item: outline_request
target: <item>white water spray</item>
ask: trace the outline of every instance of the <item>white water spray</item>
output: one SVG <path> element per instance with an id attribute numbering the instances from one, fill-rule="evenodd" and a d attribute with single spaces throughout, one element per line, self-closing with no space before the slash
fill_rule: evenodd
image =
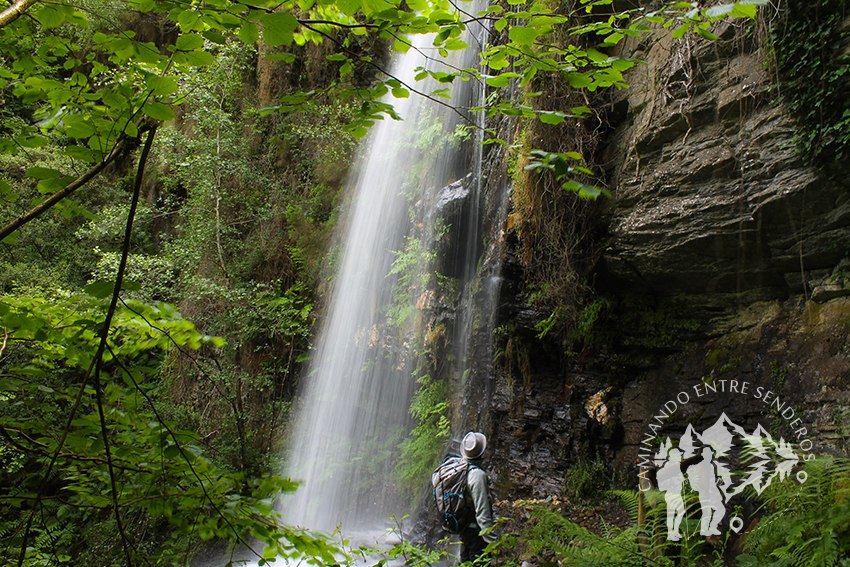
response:
<path id="1" fill-rule="evenodd" d="M 352 203 L 346 220 L 336 237 L 341 249 L 341 260 L 312 363 L 304 379 L 286 475 L 302 483 L 297 492 L 284 504 L 283 519 L 286 523 L 329 533 L 342 526 L 343 534 L 385 526 L 392 515 L 399 518 L 409 511 L 411 496 L 394 494 L 392 476 L 399 444 L 410 429 L 409 405 L 415 386 L 405 334 L 387 320 L 400 315 L 390 314 L 389 307 L 400 298 L 399 274 L 393 274 L 393 264 L 410 241 L 412 206 L 431 189 L 446 186 L 453 176 L 463 176 L 471 165 L 458 172 L 458 148 L 440 147 L 453 133 L 461 118 L 455 110 L 412 94 L 410 98 L 391 100 L 403 121 L 378 121 L 366 139 L 367 150 L 350 187 Z M 424 53 L 434 52 L 430 38 L 419 38 L 414 48 L 396 60 L 390 73 L 408 85 L 414 85 L 415 68 L 428 65 Z M 470 104 L 469 82 L 455 80 L 451 104 L 457 107 Z M 466 61 L 453 63 L 459 68 L 470 67 L 478 51 L 470 49 Z M 470 238 L 478 239 L 477 227 L 471 227 Z"/>

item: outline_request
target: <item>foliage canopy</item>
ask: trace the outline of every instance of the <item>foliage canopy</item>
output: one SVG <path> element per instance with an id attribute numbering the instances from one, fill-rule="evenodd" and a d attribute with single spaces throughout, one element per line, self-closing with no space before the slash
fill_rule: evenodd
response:
<path id="1" fill-rule="evenodd" d="M 587 1 L 571 14 L 556 13 L 547 2 L 511 0 L 470 15 L 447 0 L 205 0 L 188 3 L 174 0 L 129 0 L 108 4 L 90 0 L 18 0 L 0 14 L 0 89 L 3 99 L 0 151 L 26 164 L 20 178 L 34 186 L 37 196 L 27 205 L 15 179 L 0 177 L 0 205 L 9 218 L 0 231 L 2 243 L 13 246 L 22 227 L 52 209 L 97 220 L 73 195 L 143 147 L 132 185 L 121 252 L 105 264 L 115 271 L 81 291 L 9 295 L 0 299 L 0 320 L 5 332 L 0 354 L 9 373 L 0 379 L 0 456 L 2 513 L 0 559 L 19 565 L 67 562 L 68 541 L 80 538 L 63 519 L 87 512 L 115 522 L 121 541 L 103 552 L 110 562 L 140 563 L 152 552 L 126 535 L 125 522 L 142 518 L 162 522 L 184 534 L 240 540 L 249 535 L 267 544 L 266 556 L 308 556 L 311 561 L 332 563 L 335 550 L 325 542 L 276 522 L 272 495 L 295 486 L 276 476 L 258 480 L 218 467 L 204 456 L 197 434 L 181 430 L 159 413 L 149 394 L 157 387 L 154 369 L 170 349 L 218 349 L 223 341 L 200 333 L 169 304 L 132 300 L 141 284 L 124 280 L 146 160 L 160 126 L 178 118 L 199 67 L 209 67 L 234 45 L 258 45 L 263 58 L 295 62 L 299 46 L 329 42 L 336 46 L 326 63 L 337 71 L 334 80 L 322 90 L 292 91 L 257 114 L 326 113 L 328 99 L 349 102 L 343 129 L 360 138 L 377 119 L 401 119 L 384 95 L 402 98 L 415 94 L 447 103 L 447 84 L 476 79 L 494 90 L 518 82 L 526 94 L 514 100 L 491 97 L 485 107 L 456 110 L 535 119 L 554 125 L 589 113 L 587 106 L 545 112 L 534 109 L 533 80 L 546 73 L 564 79 L 573 89 L 625 88 L 623 73 L 636 63 L 604 52 L 625 38 L 667 28 L 678 38 L 690 31 L 711 39 L 710 23 L 724 17 L 752 17 L 760 0 L 704 8 L 683 1 L 658 11 L 612 12 L 610 0 Z M 480 68 L 418 69 L 417 80 L 434 79 L 437 89 L 406 84 L 351 47 L 359 39 L 381 40 L 400 53 L 412 49 L 411 34 L 433 34 L 432 44 L 441 56 L 470 47 L 459 38 L 472 22 L 485 22 L 507 39 L 482 51 Z M 532 169 L 551 170 L 568 189 L 593 198 L 601 193 L 564 177 L 580 168 L 567 165 L 579 155 L 533 152 Z M 280 331 L 303 337 L 309 306 L 293 294 L 255 293 L 272 310 L 287 312 L 294 328 Z M 163 33 L 152 38 L 119 22 L 123 14 L 149 15 Z M 553 46 L 548 39 L 557 27 L 588 37 L 595 47 Z M 362 85 L 354 75 L 365 66 L 383 73 L 374 84 Z M 47 164 L 36 155 L 47 149 L 60 158 Z M 195 180 L 218 189 L 220 181 L 209 176 Z M 432 425 L 443 435 L 447 424 L 439 420 Z M 440 395 L 439 384 L 425 393 Z M 429 409 L 420 417 L 437 419 Z"/>

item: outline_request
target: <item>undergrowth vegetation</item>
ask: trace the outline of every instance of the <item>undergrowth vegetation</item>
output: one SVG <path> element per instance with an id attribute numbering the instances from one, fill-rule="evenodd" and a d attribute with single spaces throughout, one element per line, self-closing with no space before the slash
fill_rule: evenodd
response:
<path id="1" fill-rule="evenodd" d="M 530 515 L 528 528 L 516 553 L 523 557 L 534 557 L 536 561 L 579 566 L 637 566 L 698 567 L 737 565 L 741 567 L 817 567 L 850 565 L 850 531 L 847 527 L 850 516 L 850 462 L 844 458 L 821 456 L 802 464 L 804 483 L 789 479 L 772 483 L 759 495 L 750 487 L 745 493 L 753 511 L 736 533 L 727 526 L 722 535 L 711 539 L 700 535 L 700 505 L 695 492 L 685 496 L 686 514 L 681 524 L 682 541 L 668 541 L 667 513 L 664 494 L 653 490 L 644 492 L 612 491 L 607 497 L 618 499 L 630 515 L 631 527 L 621 528 L 603 523 L 601 530 L 591 531 L 562 515 L 560 511 L 544 505 L 537 506 Z M 742 514 L 741 507 L 735 507 L 734 515 Z"/>
<path id="2" fill-rule="evenodd" d="M 388 46 L 407 51 L 402 32 L 436 33 L 436 52 L 466 49 L 457 38 L 466 23 L 443 2 L 257 2 L 144 0 L 22 3 L 23 19 L 4 9 L 0 25 L 0 204 L 3 232 L 0 375 L 0 560 L 17 565 L 188 563 L 201 541 L 226 539 L 229 551 L 255 537 L 265 543 L 265 556 L 334 565 L 340 551 L 327 540 L 278 523 L 276 497 L 296 486 L 270 473 L 302 368 L 338 255 L 330 239 L 344 205 L 341 192 L 359 136 L 377 119 L 398 117 L 382 96 L 410 97 L 411 87 L 377 73 Z M 529 301 L 550 315 L 537 330 L 575 348 L 598 341 L 595 326 L 611 307 L 604 301 L 588 301 L 587 273 L 596 263 L 596 203 L 575 197 L 605 194 L 589 185 L 597 148 L 607 124 L 593 109 L 596 89 L 625 85 L 622 72 L 635 63 L 589 48 L 595 40 L 611 48 L 625 36 L 649 33 L 646 23 L 600 18 L 577 30 L 568 29 L 579 4 L 555 7 L 529 1 L 528 12 L 509 12 L 495 4 L 485 15 L 509 40 L 484 54 L 492 76 L 469 70 L 421 71 L 443 85 L 472 77 L 494 88 L 522 82 L 523 101 L 490 98 L 487 113 L 532 118 L 515 148 L 512 229 L 519 239 Z M 401 291 L 386 313 L 403 338 L 412 342 L 419 389 L 409 408 L 416 425 L 380 446 L 365 445 L 358 465 L 370 472 L 402 450 L 396 473 L 409 492 L 425 477 L 451 432 L 448 380 L 444 380 L 451 336 L 441 324 L 410 331 L 420 312 L 434 301 L 458 295 L 454 279 L 433 273 L 434 255 L 422 242 L 442 236 L 447 227 L 435 226 L 408 241 L 392 270 Z M 648 554 L 640 537 L 610 533 L 619 550 L 543 511 L 531 531 L 532 544 L 567 560 L 573 552 L 610 561 Z M 424 155 L 402 192 L 424 185 L 433 160 L 470 142 L 467 128 L 447 134 L 434 124 L 407 144 Z M 680 5 L 652 18 L 704 36 L 716 15 Z M 527 388 L 530 351 L 519 337 L 504 348 L 505 364 L 516 364 Z M 377 563 L 403 558 L 411 565 L 430 564 L 440 556 L 401 545 Z M 595 461 L 574 472 L 579 499 L 597 490 Z M 758 1 L 731 8 L 750 18 Z M 770 555 L 771 538 L 753 553 Z M 509 537 L 498 542 L 507 551 L 517 543 Z M 589 168 L 567 166 L 579 156 Z M 519 72 L 505 71 L 509 58 Z"/>

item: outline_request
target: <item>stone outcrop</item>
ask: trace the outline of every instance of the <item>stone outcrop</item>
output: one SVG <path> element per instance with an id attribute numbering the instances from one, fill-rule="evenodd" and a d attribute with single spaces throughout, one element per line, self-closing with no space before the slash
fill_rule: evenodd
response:
<path id="1" fill-rule="evenodd" d="M 647 426 L 671 399 L 677 407 L 675 417 L 665 421 L 659 433 L 677 438 L 688 424 L 711 424 L 724 412 L 750 433 L 759 425 L 810 453 L 844 451 L 850 430 L 846 408 L 850 395 L 850 340 L 848 324 L 850 320 L 850 298 L 844 297 L 821 304 L 797 296 L 787 301 L 759 302 L 749 305 L 724 322 L 722 334 L 667 357 L 640 380 L 624 385 L 618 415 L 624 434 L 613 463 L 620 468 L 636 464 L 641 443 L 651 431 Z"/>
<path id="2" fill-rule="evenodd" d="M 636 67 L 629 82 L 634 86 L 620 94 L 613 107 L 624 119 L 611 138 L 606 155 L 615 197 L 609 210 L 612 245 L 606 254 L 604 271 L 615 283 L 641 286 L 646 292 L 690 294 L 696 302 L 704 294 L 750 292 L 751 297 L 784 298 L 793 293 L 811 292 L 813 280 L 824 279 L 844 256 L 850 231 L 850 202 L 847 178 L 817 171 L 804 166 L 794 142 L 796 123 L 776 97 L 761 48 L 730 23 L 722 23 L 715 42 L 696 38 L 674 40 L 668 35 L 651 44 L 630 46 L 623 55 L 643 58 L 647 64 Z"/>
<path id="3" fill-rule="evenodd" d="M 603 323 L 611 339 L 578 355 L 564 355 L 564 345 L 535 339 L 535 324 L 547 316 L 514 295 L 522 286 L 523 272 L 507 250 L 499 323 L 514 328 L 513 343 L 501 348 L 490 412 L 494 441 L 492 462 L 499 491 L 516 497 L 546 498 L 564 490 L 564 472 L 583 458 L 603 460 L 615 480 L 636 486 L 638 452 L 650 421 L 666 403 L 684 391 L 690 396 L 665 423 L 664 432 L 676 438 L 688 426 L 714 423 L 723 412 L 749 432 L 760 425 L 773 434 L 798 444 L 809 438 L 812 452 L 844 451 L 850 430 L 845 409 L 850 393 L 850 293 L 847 254 L 850 237 L 850 167 L 838 163 L 829 171 L 818 171 L 804 165 L 794 141 L 797 124 L 778 98 L 759 43 L 733 24 L 721 22 L 714 31 L 721 39 L 714 42 L 692 37 L 681 40 L 658 36 L 629 44 L 620 55 L 643 59 L 627 79 L 632 88 L 614 94 L 610 114 L 615 125 L 602 155 L 613 194 L 605 213 L 609 243 L 593 276 L 597 292 L 620 306 Z M 643 314 L 630 314 L 626 297 L 642 305 Z"/>

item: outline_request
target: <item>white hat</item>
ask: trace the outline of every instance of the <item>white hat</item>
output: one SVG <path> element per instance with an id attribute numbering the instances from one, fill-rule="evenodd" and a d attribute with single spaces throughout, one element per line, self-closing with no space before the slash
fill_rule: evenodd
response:
<path id="1" fill-rule="evenodd" d="M 481 458 L 486 448 L 486 438 L 482 433 L 474 432 L 469 432 L 464 438 L 461 443 L 461 450 L 463 457 L 469 460 Z"/>

